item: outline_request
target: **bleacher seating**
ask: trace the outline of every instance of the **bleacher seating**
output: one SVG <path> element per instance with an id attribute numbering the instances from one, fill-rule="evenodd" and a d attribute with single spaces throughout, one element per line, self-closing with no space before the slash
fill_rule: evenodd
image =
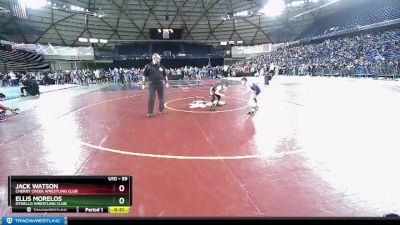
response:
<path id="1" fill-rule="evenodd" d="M 307 74 L 311 75 L 346 76 L 371 76 L 376 77 L 380 76 L 387 77 L 399 77 L 400 73 L 400 29 L 390 29 L 383 31 L 372 31 L 369 33 L 361 33 L 351 36 L 342 37 L 334 39 L 321 40 L 305 44 L 295 44 L 282 47 L 272 52 L 236 63 L 233 67 L 239 74 L 243 68 L 251 68 L 255 71 L 261 67 L 273 64 L 275 68 L 279 68 L 279 74 L 292 75 L 303 75 Z"/>
<path id="2" fill-rule="evenodd" d="M 157 53 L 161 55 L 163 55 L 163 53 L 168 51 L 171 52 L 172 55 L 176 55 L 180 53 L 181 51 L 181 49 L 180 44 L 176 43 L 153 43 L 152 45 L 153 53 Z"/>
<path id="3" fill-rule="evenodd" d="M 208 55 L 213 53 L 213 47 L 210 45 L 199 44 L 195 43 L 190 43 L 192 44 L 184 44 L 184 50 L 186 55 L 191 55 L 195 57 L 208 57 Z"/>
<path id="4" fill-rule="evenodd" d="M 50 68 L 48 64 L 41 62 L 43 61 L 43 57 L 44 56 L 33 53 L 25 51 L 14 51 L 0 50 L 0 72 L 5 73 L 9 71 L 19 72 L 34 71 L 46 69 Z"/>
<path id="5" fill-rule="evenodd" d="M 0 61 L 0 73 L 5 73 L 6 71 L 5 63 L 2 61 Z"/>
<path id="6" fill-rule="evenodd" d="M 98 56 L 97 59 L 109 59 L 120 60 L 133 59 L 137 57 L 150 57 L 152 53 L 157 53 L 168 58 L 208 58 L 209 56 L 214 57 L 223 57 L 223 54 L 213 54 L 215 53 L 212 45 L 201 44 L 197 43 L 186 43 L 160 42 L 154 42 L 150 44 L 146 43 L 138 43 L 127 45 L 121 45 L 117 46 L 116 55 L 112 56 Z M 164 55 L 165 52 L 171 52 L 171 56 Z"/>
<path id="7" fill-rule="evenodd" d="M 146 43 L 135 43 L 137 44 L 123 45 L 117 46 L 117 51 L 118 55 L 123 55 L 131 57 L 132 56 L 139 56 L 148 55 L 150 51 L 149 50 L 149 45 Z"/>
<path id="8" fill-rule="evenodd" d="M 310 26 L 298 39 L 304 39 L 321 36 L 338 31 L 381 22 L 400 18 L 400 0 L 353 0 L 346 3 L 348 4 L 346 8 L 332 15 L 319 19 Z"/>

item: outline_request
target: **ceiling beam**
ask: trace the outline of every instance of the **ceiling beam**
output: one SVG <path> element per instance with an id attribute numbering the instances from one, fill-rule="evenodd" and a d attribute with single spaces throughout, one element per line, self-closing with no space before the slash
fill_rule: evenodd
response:
<path id="1" fill-rule="evenodd" d="M 250 21 L 245 18 L 239 18 L 249 23 L 259 29 L 268 40 L 269 41 L 272 43 L 273 42 L 269 35 L 261 28 L 262 27 L 258 25 L 253 23 L 253 22 Z"/>
<path id="2" fill-rule="evenodd" d="M 208 12 L 206 15 L 208 25 L 210 32 L 210 33 L 215 39 L 215 40 L 219 41 L 218 39 L 214 34 L 212 29 L 211 28 L 210 22 L 208 16 Z M 204 0 L 201 0 L 202 4 L 204 10 L 206 10 L 205 3 L 204 5 Z M 209 38 L 208 36 L 207 40 Z"/>
<path id="3" fill-rule="evenodd" d="M 111 0 L 111 2 L 114 6 L 115 7 L 129 20 L 131 24 L 135 26 L 139 31 L 140 32 L 138 38 L 140 35 L 144 35 L 142 36 L 145 37 L 143 29 L 142 29 L 131 19 L 126 11 L 126 10 L 121 7 L 120 7 L 116 4 L 114 0 Z"/>
<path id="4" fill-rule="evenodd" d="M 77 14 L 74 14 L 70 15 L 59 20 L 57 22 L 51 23 L 49 27 L 34 41 L 34 43 L 38 42 L 52 27 L 72 17 L 76 15 L 79 15 Z"/>
<path id="5" fill-rule="evenodd" d="M 192 31 L 194 27 L 198 25 L 198 23 L 209 11 L 211 9 L 219 2 L 220 2 L 220 0 L 216 0 L 210 7 L 205 10 L 205 12 L 203 12 L 201 16 L 197 19 L 194 25 L 193 25 L 189 31 L 189 33 Z M 187 35 L 186 35 L 185 39 L 189 36 Z"/>
<path id="6" fill-rule="evenodd" d="M 181 7 L 178 7 L 174 0 L 172 1 L 175 6 L 177 9 L 177 11 L 168 27 L 168 29 L 170 29 L 172 25 L 175 21 L 178 16 L 181 15 L 181 8 L 182 8 L 187 4 L 189 0 L 186 0 Z"/>
<path id="7" fill-rule="evenodd" d="M 193 37 L 188 30 L 187 25 L 184 19 L 183 18 L 181 11 L 180 11 L 176 14 L 179 15 L 184 26 L 184 28 L 187 33 L 191 38 L 193 41 L 194 39 Z M 178 8 L 179 8 L 175 2 L 174 0 L 173 3 L 177 9 Z M 188 37 L 187 35 L 186 37 Z M 197 5 L 197 2 L 196 3 Z"/>
<path id="8" fill-rule="evenodd" d="M 155 2 L 156 1 L 153 1 L 153 5 L 150 7 L 146 2 L 146 0 L 142 0 L 142 1 L 146 6 L 148 9 L 150 13 L 151 14 L 153 15 L 159 25 L 160 28 L 162 28 L 162 24 L 161 23 L 157 17 L 153 10 L 154 10 Z"/>

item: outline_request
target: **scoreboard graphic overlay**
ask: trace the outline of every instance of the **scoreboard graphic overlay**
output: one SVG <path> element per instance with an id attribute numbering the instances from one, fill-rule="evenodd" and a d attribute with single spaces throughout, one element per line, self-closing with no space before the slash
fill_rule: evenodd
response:
<path id="1" fill-rule="evenodd" d="M 8 199 L 8 205 L 12 208 L 12 212 L 35 213 L 106 213 L 128 213 L 132 202 L 132 176 L 8 176 L 8 183 L 9 194 Z"/>

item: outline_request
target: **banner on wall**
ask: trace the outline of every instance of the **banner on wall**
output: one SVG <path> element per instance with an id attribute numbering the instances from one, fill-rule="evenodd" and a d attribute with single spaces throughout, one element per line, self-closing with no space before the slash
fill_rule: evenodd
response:
<path id="1" fill-rule="evenodd" d="M 254 55 L 261 54 L 269 52 L 276 50 L 277 49 L 273 47 L 276 45 L 270 44 L 261 44 L 263 45 L 247 46 L 236 46 L 232 47 L 232 57 L 245 57 Z"/>
<path id="2" fill-rule="evenodd" d="M 18 49 L 33 52 L 42 55 L 47 59 L 56 60 L 94 60 L 94 50 L 92 46 L 84 47 L 78 47 L 58 46 L 54 46 L 50 44 L 46 45 L 36 44 L 22 44 L 14 43 L 12 46 L 13 49 Z"/>

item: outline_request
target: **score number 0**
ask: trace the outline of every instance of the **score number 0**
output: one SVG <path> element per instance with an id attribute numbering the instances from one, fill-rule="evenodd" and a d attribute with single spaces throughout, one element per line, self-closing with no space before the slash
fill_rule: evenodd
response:
<path id="1" fill-rule="evenodd" d="M 122 197 L 120 198 L 119 199 L 119 204 L 123 205 L 125 203 L 125 199 L 126 198 Z M 119 185 L 118 191 L 119 189 L 120 192 L 124 192 L 125 190 L 125 186 L 123 185 Z"/>

